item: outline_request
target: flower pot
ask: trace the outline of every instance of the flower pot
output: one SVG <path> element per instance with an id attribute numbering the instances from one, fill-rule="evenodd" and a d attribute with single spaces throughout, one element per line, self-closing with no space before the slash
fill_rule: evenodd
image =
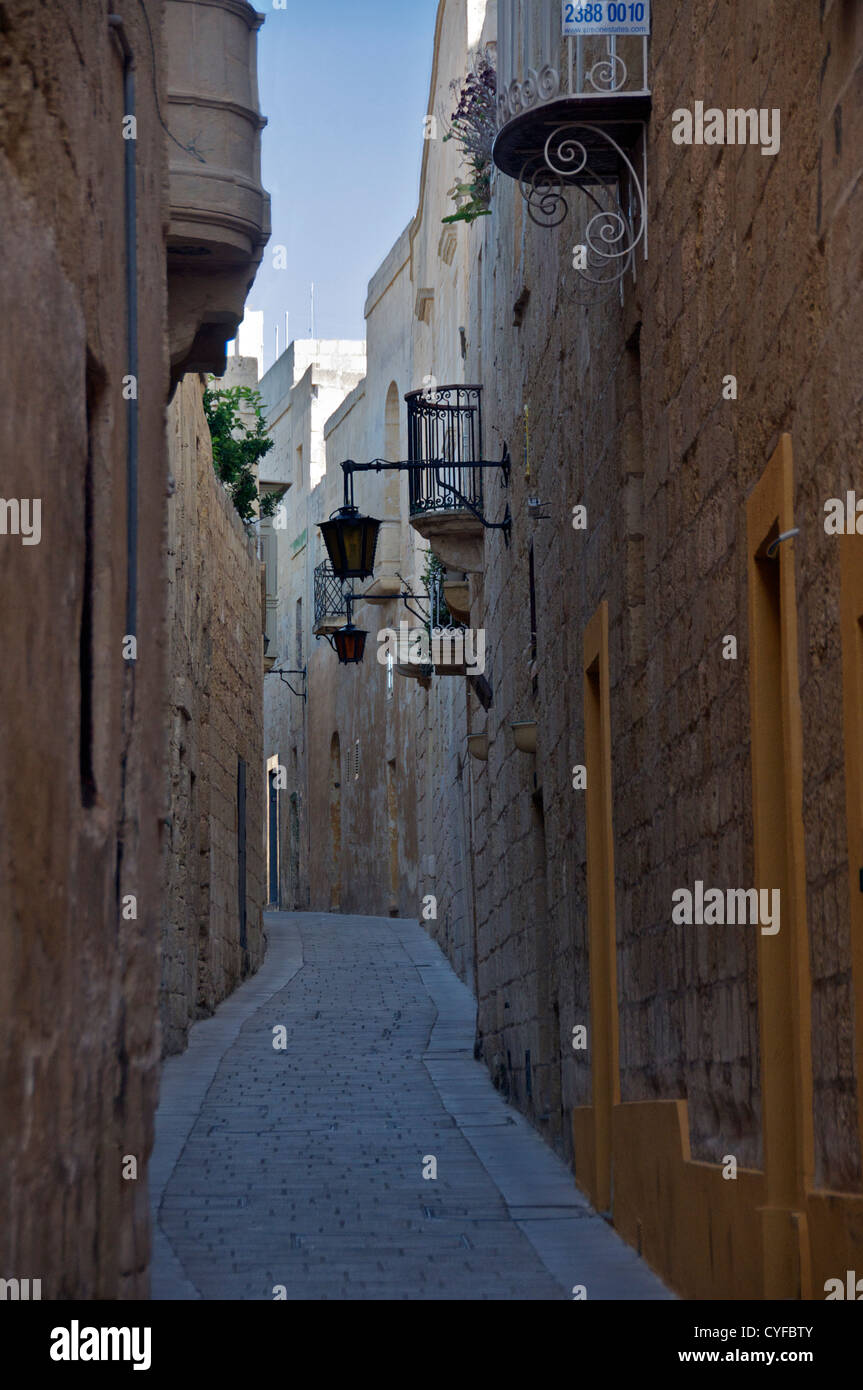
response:
<path id="1" fill-rule="evenodd" d="M 489 738 L 487 733 L 477 733 L 467 737 L 468 750 L 471 756 L 478 760 L 487 761 L 489 753 Z"/>
<path id="2" fill-rule="evenodd" d="M 535 754 L 537 750 L 537 721 L 523 721 L 511 724 L 516 746 L 519 750 L 526 753 Z"/>
<path id="3" fill-rule="evenodd" d="M 470 623 L 470 608 L 469 585 L 466 580 L 459 581 L 445 580 L 443 584 L 443 596 L 449 610 L 455 620 L 466 624 Z"/>

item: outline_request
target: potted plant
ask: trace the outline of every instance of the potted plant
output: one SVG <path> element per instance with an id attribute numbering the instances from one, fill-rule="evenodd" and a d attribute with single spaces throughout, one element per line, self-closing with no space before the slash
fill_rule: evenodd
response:
<path id="1" fill-rule="evenodd" d="M 490 215 L 492 152 L 496 131 L 497 101 L 496 70 L 486 57 L 481 57 L 461 88 L 457 110 L 452 115 L 450 128 L 442 139 L 458 141 L 467 166 L 466 177 L 455 185 L 450 194 L 457 206 L 457 211 L 441 220 L 448 224 L 463 221 L 471 223 L 480 217 Z"/>

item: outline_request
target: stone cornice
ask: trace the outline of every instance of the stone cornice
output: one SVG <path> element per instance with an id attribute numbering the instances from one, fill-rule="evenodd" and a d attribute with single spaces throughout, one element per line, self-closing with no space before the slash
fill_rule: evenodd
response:
<path id="1" fill-rule="evenodd" d="M 194 93 L 168 90 L 168 104 L 192 106 L 210 109 L 228 111 L 247 120 L 258 130 L 264 129 L 268 122 L 257 108 L 249 108 L 244 105 L 230 100 Z"/>
<path id="2" fill-rule="evenodd" d="M 171 0 L 171 3 L 178 4 L 206 5 L 233 13 L 239 18 L 243 19 L 251 30 L 259 30 L 265 21 L 266 16 L 258 12 L 244 0 Z"/>

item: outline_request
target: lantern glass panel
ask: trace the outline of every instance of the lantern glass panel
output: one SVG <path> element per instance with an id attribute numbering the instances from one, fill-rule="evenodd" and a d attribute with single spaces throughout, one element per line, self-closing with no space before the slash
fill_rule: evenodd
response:
<path id="1" fill-rule="evenodd" d="M 360 664 L 363 660 L 367 635 L 366 631 L 358 629 L 351 624 L 337 631 L 334 636 L 339 661 L 343 664 Z"/>
<path id="2" fill-rule="evenodd" d="M 373 576 L 378 533 L 381 523 L 377 519 L 359 516 L 355 509 L 343 509 L 334 518 L 320 525 L 334 574 L 340 579 L 365 579 Z"/>

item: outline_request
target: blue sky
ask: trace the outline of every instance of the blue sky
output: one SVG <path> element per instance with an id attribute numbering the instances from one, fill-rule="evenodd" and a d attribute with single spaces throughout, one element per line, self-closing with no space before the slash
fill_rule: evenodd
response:
<path id="1" fill-rule="evenodd" d="M 284 315 L 288 310 L 290 339 L 310 337 L 310 283 L 315 282 L 315 336 L 319 338 L 364 338 L 363 310 L 368 280 L 415 211 L 430 77 L 437 0 L 287 0 L 287 9 L 273 9 L 271 0 L 257 0 L 256 8 L 267 15 L 258 39 L 260 105 L 269 123 L 263 134 L 263 181 L 272 198 L 272 236 L 246 307 L 265 311 L 265 369 L 274 361 L 274 326 L 280 325 L 280 350 L 284 349 Z M 273 246 L 287 247 L 287 270 L 273 267 Z"/>

